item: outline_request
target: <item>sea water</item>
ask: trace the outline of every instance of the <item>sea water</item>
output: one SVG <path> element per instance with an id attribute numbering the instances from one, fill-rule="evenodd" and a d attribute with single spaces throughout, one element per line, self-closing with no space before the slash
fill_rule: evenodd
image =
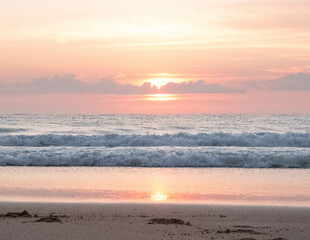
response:
<path id="1" fill-rule="evenodd" d="M 0 115 L 0 166 L 124 166 L 147 167 L 199 167 L 248 168 L 310 168 L 310 115 Z"/>
<path id="2" fill-rule="evenodd" d="M 310 206 L 310 115 L 304 115 L 1 115 L 0 120 L 0 201 L 95 202 L 148 202 L 161 201 L 167 203 L 182 203 L 263 205 Z"/>

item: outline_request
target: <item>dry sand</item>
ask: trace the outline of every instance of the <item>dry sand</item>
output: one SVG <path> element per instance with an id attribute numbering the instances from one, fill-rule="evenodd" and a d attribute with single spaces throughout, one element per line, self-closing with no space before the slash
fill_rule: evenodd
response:
<path id="1" fill-rule="evenodd" d="M 0 203 L 0 214 L 4 214 L 0 218 L 0 239 L 32 239 L 72 239 L 76 240 L 83 239 L 207 239 L 238 239 L 249 240 L 270 239 L 279 240 L 283 239 L 306 240 L 310 239 L 310 208 L 274 207 L 221 206 L 201 205 L 142 204 L 76 204 L 34 203 Z M 25 209 L 32 217 L 24 213 L 20 216 L 12 214 L 4 215 L 10 212 L 22 213 Z"/>

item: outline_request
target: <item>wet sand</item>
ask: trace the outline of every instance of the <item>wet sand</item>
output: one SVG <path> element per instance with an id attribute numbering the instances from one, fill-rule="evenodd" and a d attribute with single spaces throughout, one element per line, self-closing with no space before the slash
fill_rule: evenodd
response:
<path id="1" fill-rule="evenodd" d="M 310 208 L 287 207 L 245 206 L 188 205 L 156 204 L 110 203 L 101 204 L 47 203 L 8 203 L 2 202 L 0 206 L 0 239 L 85 239 L 213 239 L 274 240 L 289 239 L 308 240 L 310 235 Z M 24 210 L 32 216 L 27 215 Z"/>

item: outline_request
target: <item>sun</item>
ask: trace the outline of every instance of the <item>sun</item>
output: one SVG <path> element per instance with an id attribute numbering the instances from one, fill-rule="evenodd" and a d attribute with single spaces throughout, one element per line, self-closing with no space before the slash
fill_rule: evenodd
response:
<path id="1" fill-rule="evenodd" d="M 181 78 L 180 79 L 177 75 L 166 73 L 162 73 L 158 74 L 152 74 L 153 77 L 145 80 L 142 82 L 149 82 L 153 88 L 154 85 L 157 89 L 159 89 L 163 86 L 171 82 L 176 83 L 184 82 L 185 80 Z"/>
<path id="2" fill-rule="evenodd" d="M 155 77 L 157 78 L 152 78 L 146 81 L 146 82 L 150 82 L 152 87 L 154 86 L 159 89 L 163 86 L 170 82 L 175 82 L 175 79 L 166 77 Z"/>

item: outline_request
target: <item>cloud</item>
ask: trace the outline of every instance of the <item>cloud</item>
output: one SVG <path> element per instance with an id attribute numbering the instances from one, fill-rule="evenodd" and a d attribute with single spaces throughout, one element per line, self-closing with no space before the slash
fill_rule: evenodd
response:
<path id="1" fill-rule="evenodd" d="M 272 90 L 283 91 L 310 91 L 310 74 L 302 73 L 298 73 L 294 74 L 289 74 L 282 77 L 276 80 L 272 80 L 270 81 L 271 87 Z"/>
<path id="2" fill-rule="evenodd" d="M 230 89 L 215 83 L 208 84 L 204 81 L 174 83 L 171 82 L 159 89 L 147 82 L 140 86 L 129 84 L 120 84 L 111 78 L 103 78 L 97 82 L 87 82 L 77 79 L 75 75 L 71 74 L 61 76 L 57 75 L 51 78 L 39 78 L 27 83 L 21 83 L 9 85 L 0 85 L 0 92 L 8 94 L 13 93 L 83 93 L 104 94 L 127 95 L 140 95 L 162 93 L 176 94 L 215 93 L 241 93 L 246 91 L 242 89 Z"/>
<path id="3" fill-rule="evenodd" d="M 187 94 L 210 93 L 242 93 L 246 91 L 243 89 L 230 89 L 218 84 L 214 83 L 209 84 L 202 80 L 200 80 L 195 82 L 194 81 L 178 83 L 170 82 L 165 85 L 161 87 L 160 92 L 163 93 L 167 93 L 184 94 L 189 93 Z"/>
<path id="4" fill-rule="evenodd" d="M 99 81 L 94 83 L 92 82 L 87 82 L 77 79 L 75 75 L 71 74 L 66 75 L 62 76 L 57 75 L 50 79 L 48 78 L 40 78 L 36 79 L 31 82 L 27 83 L 22 83 L 10 85 L 4 85 L 0 86 L 0 92 L 7 93 L 86 93 L 105 94 L 128 95 L 133 94 L 131 95 L 148 94 L 155 93 L 157 89 L 153 87 L 152 88 L 150 83 L 145 83 L 141 86 L 137 86 L 129 84 L 122 85 L 115 82 L 114 79 L 107 78 L 103 78 Z"/>

